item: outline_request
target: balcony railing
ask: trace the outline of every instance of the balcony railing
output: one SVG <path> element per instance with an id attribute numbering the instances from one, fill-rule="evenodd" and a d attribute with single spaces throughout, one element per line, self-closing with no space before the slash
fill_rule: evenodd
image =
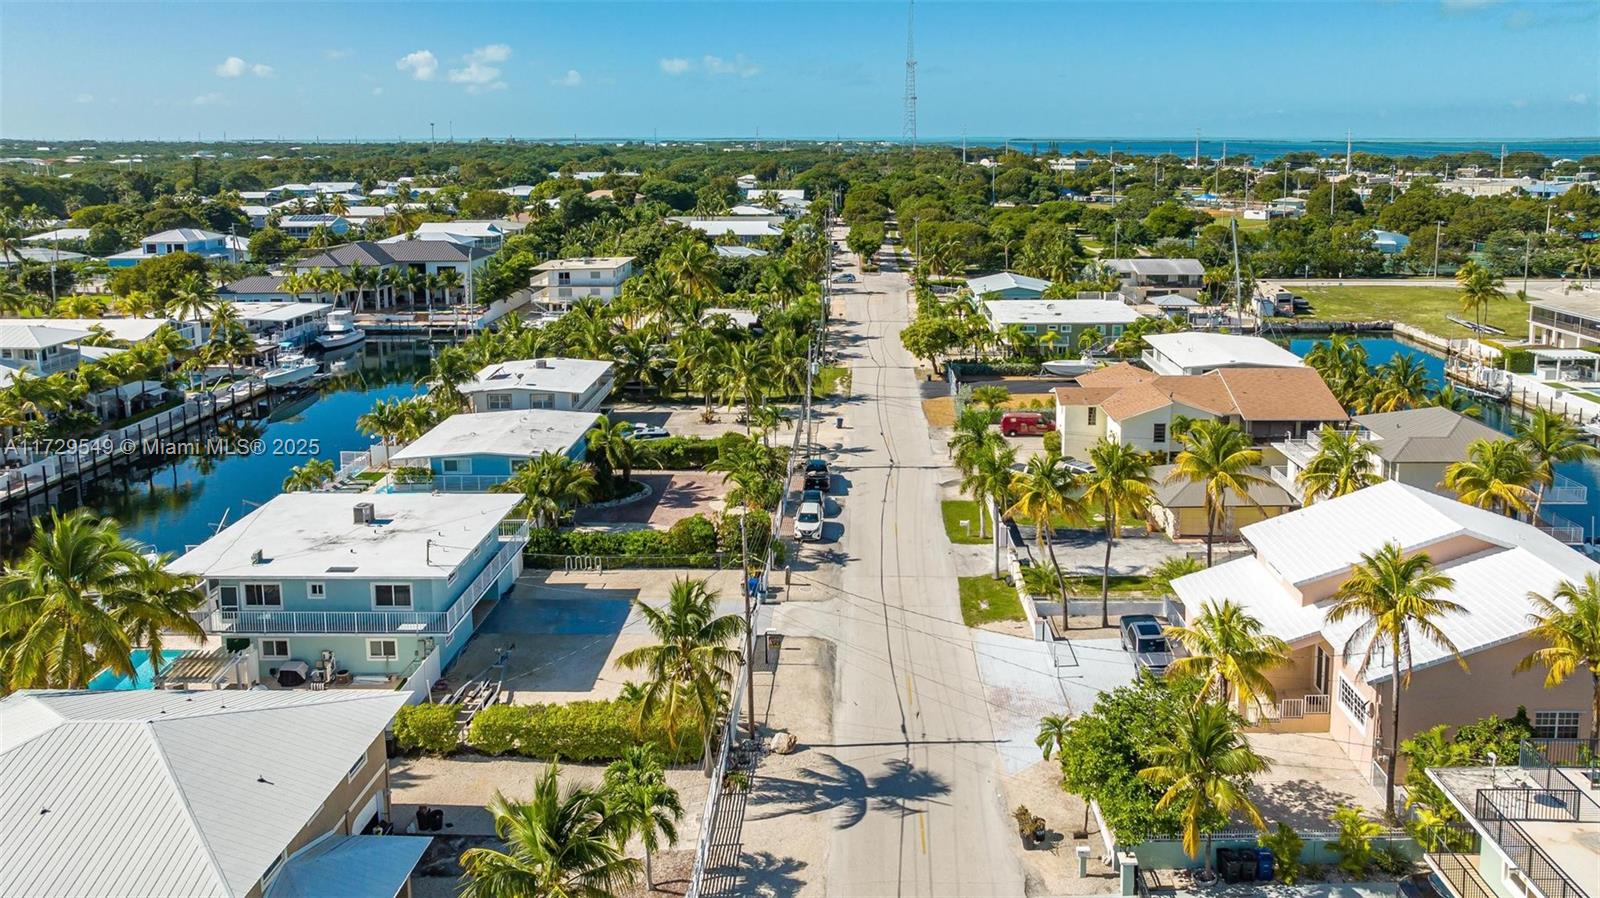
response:
<path id="1" fill-rule="evenodd" d="M 1425 859 L 1429 866 L 1448 884 L 1450 891 L 1455 898 L 1498 898 L 1497 894 L 1487 884 L 1469 858 L 1452 852 L 1426 853 Z"/>
<path id="2" fill-rule="evenodd" d="M 1281 698 L 1275 703 L 1263 703 L 1260 707 L 1260 718 L 1269 721 L 1287 720 L 1329 715 L 1331 706 L 1330 696 L 1323 694 L 1314 693 L 1297 697 Z"/>
<path id="3" fill-rule="evenodd" d="M 443 635 L 452 632 L 495 585 L 526 544 L 528 537 L 528 523 L 524 521 L 502 523 L 499 549 L 488 564 L 446 611 L 316 611 L 246 610 L 220 607 L 220 589 L 212 589 L 209 607 L 198 615 L 208 632 L 232 634 L 368 634 Z"/>
<path id="4" fill-rule="evenodd" d="M 1584 484 L 1562 475 L 1555 473 L 1553 484 L 1544 489 L 1542 501 L 1543 505 L 1562 504 L 1587 504 L 1587 488 Z"/>
<path id="5" fill-rule="evenodd" d="M 1519 823 L 1519 821 L 1576 823 L 1600 820 L 1592 801 L 1578 789 L 1495 788 L 1477 790 L 1474 814 L 1487 837 L 1493 840 L 1517 868 L 1519 875 L 1530 883 L 1546 898 L 1592 898 L 1591 894 L 1576 882 L 1546 853 Z"/>
<path id="6" fill-rule="evenodd" d="M 1537 529 L 1568 545 L 1579 545 L 1585 542 L 1585 535 L 1584 528 L 1579 524 L 1541 508 L 1540 519 L 1535 525 Z"/>
<path id="7" fill-rule="evenodd" d="M 1298 499 L 1302 499 L 1302 487 L 1295 481 L 1295 476 L 1287 466 L 1275 466 L 1269 468 L 1269 475 L 1271 480 L 1291 495 Z"/>

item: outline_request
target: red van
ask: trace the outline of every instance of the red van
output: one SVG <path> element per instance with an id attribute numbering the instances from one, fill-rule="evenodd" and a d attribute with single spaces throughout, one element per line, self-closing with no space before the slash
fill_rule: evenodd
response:
<path id="1" fill-rule="evenodd" d="M 1000 429 L 1005 436 L 1012 437 L 1023 435 L 1033 436 L 1055 431 L 1056 427 L 1053 416 L 1042 412 L 1031 412 L 1018 411 L 1004 413 L 1000 423 Z"/>

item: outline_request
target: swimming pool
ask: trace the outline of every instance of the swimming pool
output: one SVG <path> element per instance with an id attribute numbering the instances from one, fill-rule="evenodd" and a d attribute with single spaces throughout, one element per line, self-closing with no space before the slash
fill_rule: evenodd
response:
<path id="1" fill-rule="evenodd" d="M 157 672 L 152 666 L 149 649 L 136 649 L 131 654 L 134 670 L 133 677 L 120 675 L 109 669 L 103 670 L 92 679 L 88 685 L 91 690 L 118 690 L 153 689 L 155 676 Z M 165 671 L 177 657 L 184 654 L 184 650 L 163 650 L 161 654 L 160 669 Z"/>

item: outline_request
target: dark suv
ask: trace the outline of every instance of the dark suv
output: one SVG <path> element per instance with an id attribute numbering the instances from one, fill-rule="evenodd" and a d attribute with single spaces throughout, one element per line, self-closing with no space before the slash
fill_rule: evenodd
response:
<path id="1" fill-rule="evenodd" d="M 826 461 L 819 458 L 813 458 L 806 462 L 804 470 L 804 489 L 810 490 L 815 489 L 826 493 L 830 491 L 831 485 L 831 474 Z"/>

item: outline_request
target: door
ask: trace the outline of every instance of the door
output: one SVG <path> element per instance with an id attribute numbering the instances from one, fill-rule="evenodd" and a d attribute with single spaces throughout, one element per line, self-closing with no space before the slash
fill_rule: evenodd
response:
<path id="1" fill-rule="evenodd" d="M 1329 694 L 1329 686 L 1331 659 L 1320 645 L 1315 648 L 1314 671 L 1314 684 L 1319 694 L 1325 695 Z"/>
<path id="2" fill-rule="evenodd" d="M 239 601 L 239 592 L 237 586 L 225 586 L 219 587 L 218 593 L 218 603 L 221 609 L 233 611 L 238 609 Z"/>

